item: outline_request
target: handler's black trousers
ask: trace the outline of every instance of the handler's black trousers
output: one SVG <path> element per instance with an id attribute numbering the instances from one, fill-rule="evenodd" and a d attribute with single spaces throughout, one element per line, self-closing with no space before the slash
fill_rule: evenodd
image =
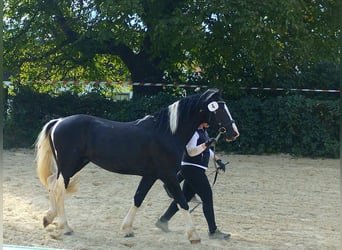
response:
<path id="1" fill-rule="evenodd" d="M 181 167 L 181 173 L 184 178 L 183 191 L 185 197 L 188 202 L 193 198 L 196 193 L 202 199 L 202 209 L 208 225 L 209 231 L 211 233 L 215 232 L 217 228 L 215 220 L 213 205 L 213 196 L 211 187 L 208 179 L 204 169 L 197 167 L 189 165 L 185 165 Z M 174 214 L 179 210 L 175 201 L 173 201 L 170 205 L 166 212 L 161 216 L 160 220 L 164 222 L 170 220 Z"/>

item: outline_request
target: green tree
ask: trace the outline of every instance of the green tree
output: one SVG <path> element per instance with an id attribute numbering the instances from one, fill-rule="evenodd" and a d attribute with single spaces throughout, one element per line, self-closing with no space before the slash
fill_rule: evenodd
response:
<path id="1" fill-rule="evenodd" d="M 328 61 L 335 65 L 339 63 L 338 52 L 338 42 L 340 31 L 334 19 L 338 15 L 337 0 L 293 0 L 285 1 L 269 0 L 262 2 L 254 0 L 163 0 L 44 0 L 40 1 L 6 0 L 4 11 L 5 16 L 4 41 L 4 66 L 6 71 L 19 80 L 45 79 L 110 80 L 128 80 L 146 82 L 174 81 L 179 82 L 191 82 L 219 86 L 227 92 L 237 91 L 237 86 L 251 84 L 264 85 L 275 85 L 282 79 L 296 80 L 301 73 L 310 70 L 312 66 L 323 61 Z M 194 72 L 197 65 L 201 68 L 201 72 Z"/>

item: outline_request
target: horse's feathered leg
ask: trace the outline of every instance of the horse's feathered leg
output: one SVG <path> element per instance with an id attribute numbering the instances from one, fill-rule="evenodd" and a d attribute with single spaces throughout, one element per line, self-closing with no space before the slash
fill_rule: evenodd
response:
<path id="1" fill-rule="evenodd" d="M 147 177 L 143 177 L 141 180 L 134 196 L 134 204 L 132 205 L 121 226 L 121 230 L 123 230 L 125 234 L 125 237 L 132 237 L 134 236 L 133 229 L 133 223 L 137 210 L 140 206 L 142 203 L 148 192 L 155 182 L 156 178 Z"/>
<path id="2" fill-rule="evenodd" d="M 60 177 L 58 178 L 56 187 L 54 191 L 55 191 L 56 203 L 57 207 L 58 221 L 58 225 L 57 223 L 58 228 L 63 229 L 64 234 L 67 235 L 71 235 L 73 232 L 73 230 L 68 224 L 65 213 L 64 200 L 65 195 L 67 191 L 64 186 L 64 180 L 62 176 L 60 174 Z"/>
<path id="3" fill-rule="evenodd" d="M 133 223 L 138 207 L 136 207 L 133 203 L 132 205 L 129 210 L 129 211 L 125 217 L 120 229 L 124 231 L 125 237 L 132 237 L 134 236 L 133 227 Z"/>
<path id="4" fill-rule="evenodd" d="M 187 238 L 191 243 L 192 244 L 199 243 L 201 240 L 195 228 L 191 215 L 189 211 L 189 206 L 177 180 L 176 175 L 175 178 L 166 178 L 164 182 L 167 187 L 177 203 L 178 208 L 181 212 L 185 223 L 186 225 L 186 232 Z"/>
<path id="5" fill-rule="evenodd" d="M 199 243 L 201 240 L 196 230 L 190 213 L 189 210 L 187 210 L 180 208 L 180 210 L 184 219 L 184 221 L 186 224 L 186 235 L 188 240 L 193 244 Z"/>
<path id="6" fill-rule="evenodd" d="M 43 223 L 44 227 L 46 227 L 53 222 L 54 219 L 57 215 L 57 208 L 55 191 L 54 190 L 56 186 L 56 182 L 57 178 L 55 177 L 58 175 L 54 174 L 52 175 L 50 175 L 47 180 L 49 193 L 49 197 L 50 205 L 49 209 L 43 219 Z"/>

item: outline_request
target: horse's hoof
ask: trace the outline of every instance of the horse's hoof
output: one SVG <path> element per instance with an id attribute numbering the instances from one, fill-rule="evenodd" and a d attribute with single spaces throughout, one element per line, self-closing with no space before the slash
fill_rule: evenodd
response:
<path id="1" fill-rule="evenodd" d="M 50 223 L 44 216 L 43 221 L 43 225 L 45 229 Z"/>
<path id="2" fill-rule="evenodd" d="M 197 239 L 195 240 L 190 240 L 190 243 L 193 244 L 197 244 L 201 242 L 201 239 Z"/>
<path id="3" fill-rule="evenodd" d="M 134 237 L 134 233 L 128 233 L 123 237 L 127 238 Z"/>

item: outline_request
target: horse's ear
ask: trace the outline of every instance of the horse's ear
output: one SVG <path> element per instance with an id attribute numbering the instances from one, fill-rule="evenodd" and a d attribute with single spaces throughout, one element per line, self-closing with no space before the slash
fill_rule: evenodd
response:
<path id="1" fill-rule="evenodd" d="M 208 100 L 214 95 L 219 93 L 219 89 L 213 88 L 214 89 L 210 89 L 205 92 L 201 95 L 201 100 L 202 98 L 204 102 L 210 101 Z"/>

